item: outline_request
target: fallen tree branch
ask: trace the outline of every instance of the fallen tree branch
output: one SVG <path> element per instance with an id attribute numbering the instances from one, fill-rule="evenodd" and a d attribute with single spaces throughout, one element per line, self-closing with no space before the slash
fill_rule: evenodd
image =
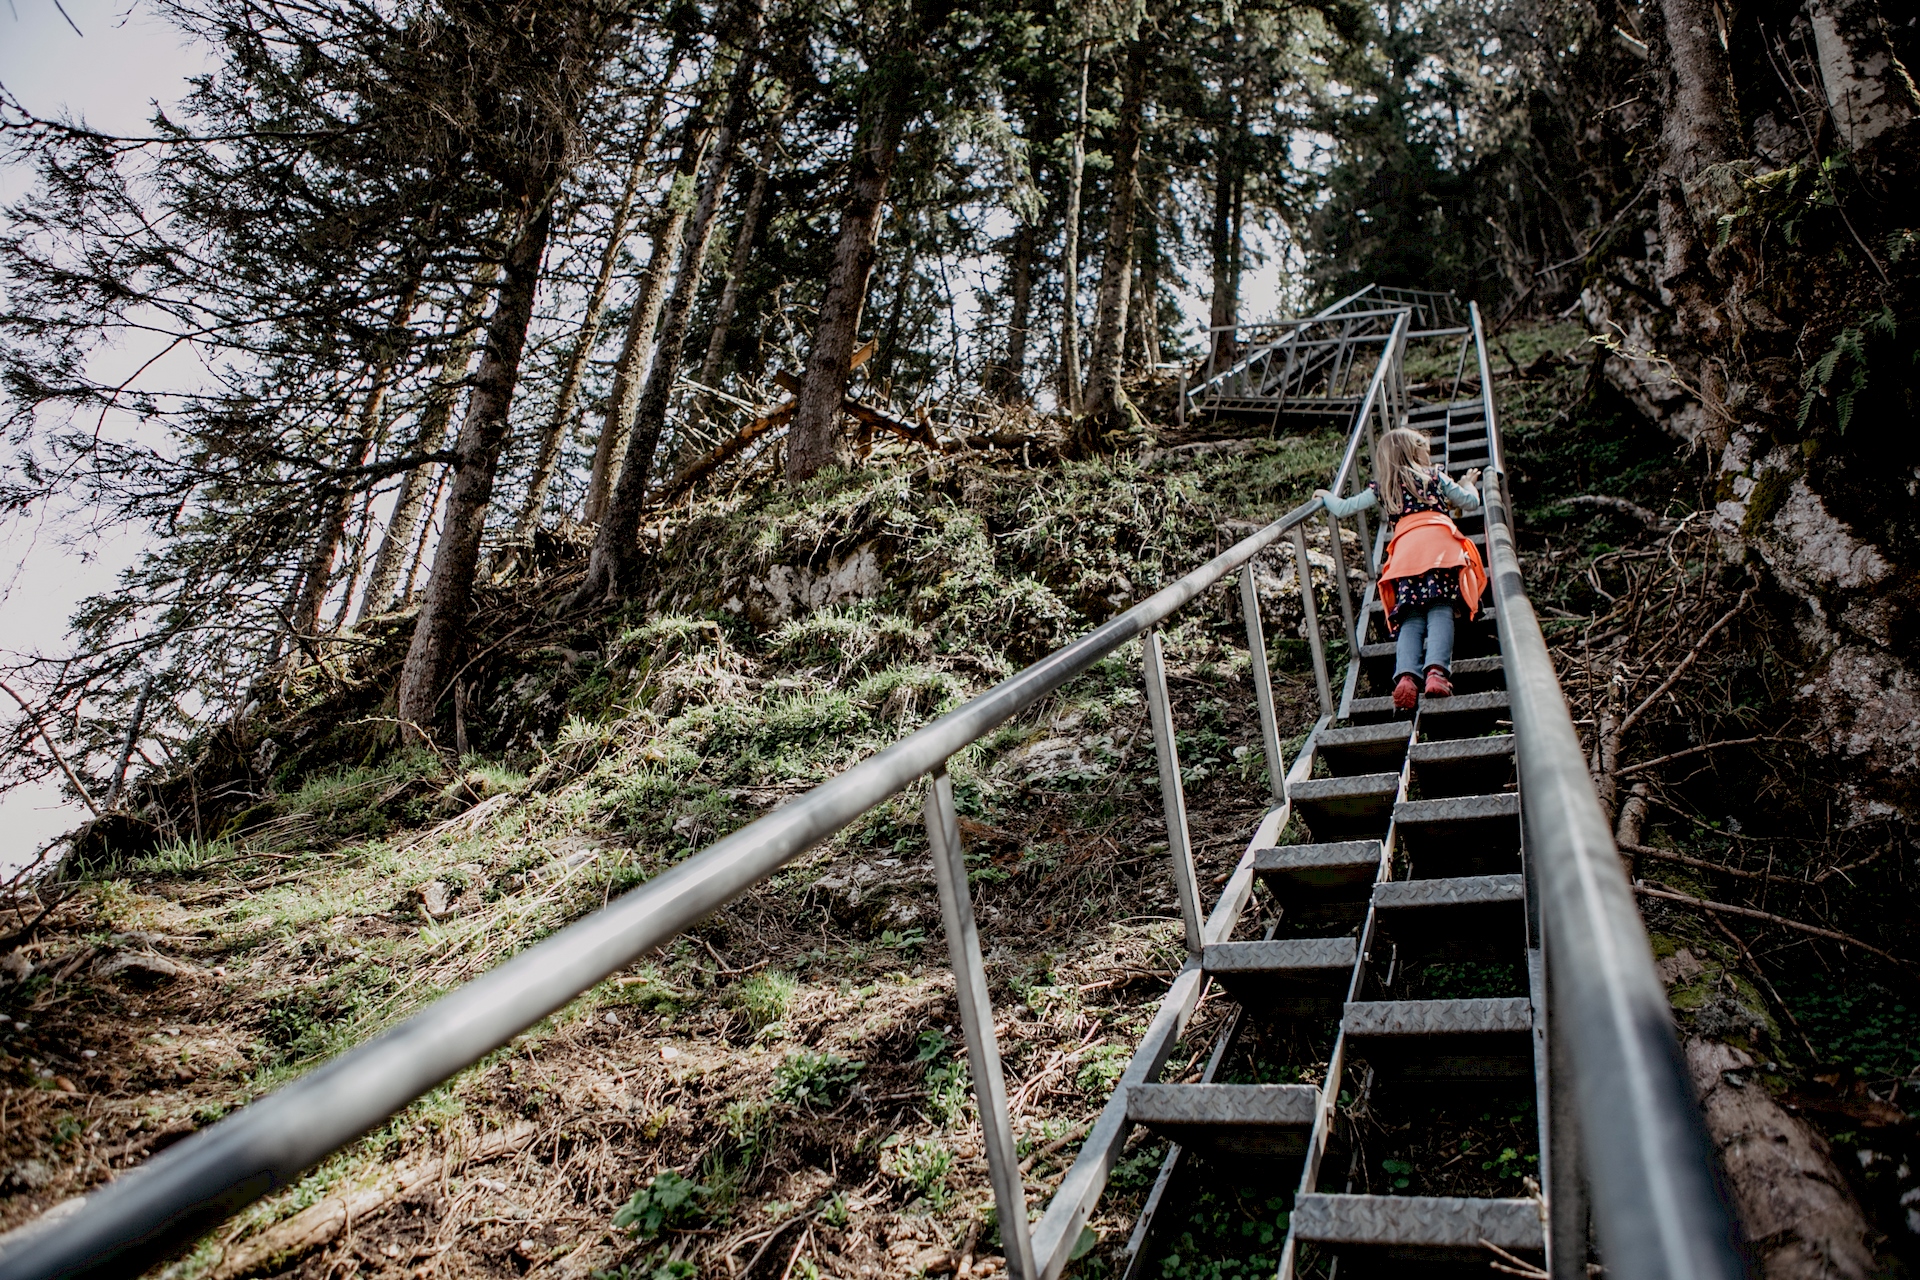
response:
<path id="1" fill-rule="evenodd" d="M 1625 735 L 1656 702 L 1670 690 L 1701 656 L 1710 640 L 1730 623 L 1736 615 L 1742 611 L 1753 595 L 1755 584 L 1749 584 L 1734 605 L 1702 634 L 1682 660 L 1675 665 L 1664 681 L 1622 720 L 1615 731 L 1616 741 L 1624 739 Z"/>
<path id="2" fill-rule="evenodd" d="M 1815 882 L 1763 872 L 1748 871 L 1688 855 L 1631 842 L 1619 841 L 1618 847 L 1637 856 L 1672 862 L 1700 869 L 1718 872 L 1739 878 L 1806 888 Z"/>
<path id="3" fill-rule="evenodd" d="M 674 478 L 651 505 L 661 507 L 669 505 L 770 431 L 786 424 L 791 418 L 794 408 L 793 402 L 789 401 L 752 420 L 733 437 L 718 446 Z"/>
<path id="4" fill-rule="evenodd" d="M 1827 868 L 1814 877 L 1811 883 L 1817 885 L 1837 874 L 1848 879 L 1849 884 L 1853 883 L 1846 873 L 1863 867 L 1873 862 L 1895 847 L 1890 843 L 1866 857 L 1848 864 Z"/>
<path id="5" fill-rule="evenodd" d="M 1084 1135 L 1091 1126 L 1091 1120 L 1074 1125 L 1057 1138 L 1035 1151 L 1019 1164 L 1021 1174 L 1029 1173 L 1036 1163 L 1053 1155 L 1070 1143 Z"/>
<path id="6" fill-rule="evenodd" d="M 1658 767 L 1677 760 L 1721 748 L 1747 745 L 1762 742 L 1787 740 L 1774 736 L 1760 735 L 1745 738 L 1708 743 L 1631 765 L 1617 771 L 1616 776 L 1621 778 Z"/>
<path id="7" fill-rule="evenodd" d="M 447 1169 L 497 1159 L 529 1144 L 537 1128 L 532 1122 L 525 1122 L 484 1135 L 468 1150 L 393 1172 L 341 1194 L 332 1195 L 226 1251 L 207 1276 L 207 1280 L 234 1280 L 272 1266 L 283 1268 L 301 1256 L 332 1241 L 354 1221 L 363 1219 L 416 1188 L 438 1181 Z"/>
<path id="8" fill-rule="evenodd" d="M 1668 889 L 1636 884 L 1633 889 L 1636 895 L 1677 902 L 1711 912 L 1742 916 L 1763 921 L 1858 948 L 1879 957 L 1912 974 L 1920 976 L 1920 966 L 1852 936 L 1755 909 L 1698 898 Z"/>

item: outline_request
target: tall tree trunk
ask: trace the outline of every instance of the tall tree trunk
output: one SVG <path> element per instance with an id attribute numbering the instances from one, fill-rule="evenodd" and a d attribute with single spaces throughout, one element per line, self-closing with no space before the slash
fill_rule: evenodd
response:
<path id="1" fill-rule="evenodd" d="M 1097 429 L 1113 430 L 1127 403 L 1122 386 L 1122 350 L 1128 311 L 1147 62 L 1147 42 L 1144 37 L 1135 39 L 1129 46 L 1122 103 L 1112 151 L 1114 180 L 1099 293 L 1095 337 L 1092 345 L 1084 412 Z"/>
<path id="2" fill-rule="evenodd" d="M 380 350 L 369 370 L 369 386 L 355 415 L 354 438 L 344 462 L 350 472 L 365 465 L 384 428 L 384 401 L 407 342 L 403 335 L 417 299 L 428 255 L 420 252 L 413 263 L 408 281 L 390 316 Z M 296 633 L 311 634 L 316 630 L 324 603 L 332 585 L 332 568 L 341 540 L 352 517 L 355 502 L 354 479 L 349 479 L 340 492 L 329 500 L 323 514 L 323 522 L 305 570 L 304 586 L 293 620 Z"/>
<path id="3" fill-rule="evenodd" d="M 425 505 L 418 539 L 413 549 L 405 581 L 398 602 L 404 605 L 412 603 L 419 574 L 424 564 L 429 544 L 434 534 L 441 501 L 451 469 L 447 464 L 436 466 L 432 492 Z"/>
<path id="4" fill-rule="evenodd" d="M 1079 354 L 1078 297 L 1079 232 L 1084 178 L 1088 91 L 1091 45 L 1086 43 L 1082 50 L 1082 69 L 1066 206 L 1062 263 L 1062 302 L 1060 380 L 1065 406 L 1071 415 L 1077 416 L 1082 408 Z"/>
<path id="5" fill-rule="evenodd" d="M 917 247 L 912 240 L 910 220 L 902 233 L 906 242 L 899 272 L 890 302 L 886 321 L 880 334 L 872 377 L 877 381 L 891 382 L 899 344 L 900 331 L 908 301 L 912 293 L 917 261 Z"/>
<path id="6" fill-rule="evenodd" d="M 367 565 L 367 548 L 372 522 L 373 490 L 370 485 L 361 496 L 354 535 L 348 542 L 349 568 L 340 604 L 331 627 L 335 632 L 348 629 L 361 577 Z"/>
<path id="7" fill-rule="evenodd" d="M 1025 398 L 1024 377 L 1031 316 L 1033 261 L 1036 250 L 1037 235 L 1033 222 L 1023 219 L 1015 240 L 1010 267 L 1010 300 L 1007 343 L 1005 359 L 997 373 L 994 390 L 1002 399 L 1010 401 Z"/>
<path id="8" fill-rule="evenodd" d="M 1914 83 L 1895 53 L 1878 0 L 1811 0 L 1807 7 L 1814 35 L 1822 82 L 1836 129 L 1848 149 L 1858 149 L 1887 132 L 1902 127 L 1920 116 L 1920 100 Z"/>
<path id="9" fill-rule="evenodd" d="M 703 160 L 709 136 L 694 110 L 688 116 L 672 185 L 654 227 L 652 249 L 622 344 L 589 479 L 582 517 L 590 523 L 603 520 L 607 503 L 625 458 L 659 319 L 671 280 L 671 271 L 683 240 L 686 221 L 694 200 L 694 181 Z"/>
<path id="10" fill-rule="evenodd" d="M 1156 174 L 1143 181 L 1144 214 L 1140 219 L 1140 300 L 1137 308 L 1142 362 L 1151 370 L 1161 362 L 1158 306 L 1160 283 L 1160 199 L 1164 184 L 1160 175 Z"/>
<path id="11" fill-rule="evenodd" d="M 1663 251 L 1660 285 L 1672 295 L 1684 328 L 1700 339 L 1713 339 L 1727 323 L 1708 260 L 1709 232 L 1719 212 L 1708 182 L 1703 181 L 1708 170 L 1741 153 L 1740 133 L 1727 54 L 1720 41 L 1713 0 L 1662 0 L 1646 9 L 1650 60 L 1661 95 L 1661 161 L 1658 176 L 1658 215 Z"/>
<path id="12" fill-rule="evenodd" d="M 758 230 L 760 214 L 778 146 L 778 131 L 776 127 L 770 131 L 763 144 L 753 182 L 737 228 L 726 280 L 716 305 L 713 323 L 698 379 L 704 385 L 715 386 L 744 275 L 751 260 L 752 247 Z"/>
<path id="13" fill-rule="evenodd" d="M 758 54 L 760 5 L 751 4 L 723 118 L 715 134 L 712 156 L 686 229 L 679 269 L 663 314 L 649 374 L 633 418 L 627 450 L 591 546 L 586 577 L 573 599 L 583 604 L 598 594 L 615 600 L 629 593 L 637 549 L 637 534 L 653 460 L 665 422 L 703 272 L 718 204 L 727 187 L 739 132 L 752 104 L 752 86 Z"/>
<path id="14" fill-rule="evenodd" d="M 510 536 L 510 547 L 499 571 L 507 572 L 530 541 L 555 474 L 567 426 L 572 419 L 584 372 L 598 335 L 598 328 L 612 276 L 625 236 L 637 188 L 646 163 L 646 143 L 642 141 L 630 166 L 597 276 L 587 298 L 584 315 L 566 366 L 554 409 L 542 437 L 527 492 Z M 657 95 L 641 138 L 650 139 L 665 96 Z"/>
<path id="15" fill-rule="evenodd" d="M 1231 367 L 1237 357 L 1236 333 L 1229 326 L 1237 324 L 1239 305 L 1239 226 L 1235 216 L 1237 180 L 1234 146 L 1229 143 L 1215 182 L 1215 197 L 1210 239 L 1212 270 L 1212 289 L 1209 321 L 1213 336 L 1206 373 L 1211 377 Z M 1230 135 L 1237 142 L 1237 123 Z"/>
<path id="16" fill-rule="evenodd" d="M 463 301 L 448 342 L 446 356 L 420 417 L 412 447 L 414 454 L 438 450 L 444 440 L 461 385 L 466 381 L 480 322 L 499 270 L 497 262 L 482 262 Z M 403 477 L 360 606 L 359 621 L 395 608 L 395 592 L 411 553 L 417 556 L 414 543 L 429 484 L 439 464 L 427 464 L 412 469 Z M 405 594 L 411 595 L 411 578 Z"/>
<path id="17" fill-rule="evenodd" d="M 872 264 L 879 219 L 904 127 L 912 88 L 908 76 L 894 75 L 867 112 L 855 148 L 855 167 L 805 375 L 789 431 L 785 476 L 790 484 L 800 484 L 826 467 L 844 461 L 844 440 L 841 429 L 842 407 Z"/>
<path id="18" fill-rule="evenodd" d="M 400 677 L 398 717 L 420 734 L 428 732 L 466 629 L 488 510 L 501 451 L 508 437 L 510 409 L 534 305 L 541 264 L 552 226 L 552 188 L 535 196 L 541 203 L 522 227 L 507 255 L 498 304 L 489 323 L 484 352 L 455 449 L 451 493 L 430 579 Z"/>

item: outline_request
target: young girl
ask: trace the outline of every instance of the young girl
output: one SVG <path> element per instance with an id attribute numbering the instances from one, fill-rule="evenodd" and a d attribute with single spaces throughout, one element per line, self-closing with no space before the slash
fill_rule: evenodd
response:
<path id="1" fill-rule="evenodd" d="M 1396 635 L 1396 680 L 1392 699 L 1397 710 L 1412 711 L 1417 703 L 1424 669 L 1424 693 L 1431 697 L 1451 697 L 1450 673 L 1456 610 L 1474 617 L 1488 578 L 1476 546 L 1461 533 L 1447 513 L 1449 502 L 1467 511 L 1480 507 L 1478 467 L 1468 472 L 1462 485 L 1432 466 L 1429 440 L 1424 432 L 1402 427 L 1383 433 L 1376 446 L 1376 479 L 1353 497 L 1337 498 L 1323 489 L 1315 491 L 1331 514 L 1340 519 L 1369 508 L 1381 508 L 1394 528 L 1378 581 L 1390 631 Z"/>

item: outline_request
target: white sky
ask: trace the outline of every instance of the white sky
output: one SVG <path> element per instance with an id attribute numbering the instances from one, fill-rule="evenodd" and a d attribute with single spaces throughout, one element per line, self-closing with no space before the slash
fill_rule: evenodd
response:
<path id="1" fill-rule="evenodd" d="M 96 128 L 119 133 L 142 133 L 155 100 L 169 104 L 185 94 L 185 78 L 205 68 L 203 53 L 181 47 L 177 33 L 126 0 L 62 0 L 82 36 L 74 31 L 51 0 L 12 0 L 0 13 L 0 82 L 35 115 L 72 114 Z M 11 651 L 58 651 L 65 643 L 67 619 L 80 599 L 108 588 L 139 547 L 135 538 L 108 539 L 80 549 L 64 545 L 59 517 L 37 514 L 28 522 L 0 527 L 0 649 Z M 83 807 L 63 801 L 52 783 L 0 795 L 0 869 L 25 856 L 86 817 Z M 26 190 L 30 175 L 0 167 L 0 199 L 11 200 Z"/>

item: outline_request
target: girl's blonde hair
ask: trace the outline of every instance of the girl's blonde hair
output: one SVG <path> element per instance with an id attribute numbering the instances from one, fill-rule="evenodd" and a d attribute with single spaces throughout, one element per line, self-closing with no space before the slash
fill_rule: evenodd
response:
<path id="1" fill-rule="evenodd" d="M 1405 509 L 1408 494 L 1425 486 L 1432 474 L 1430 438 L 1422 431 L 1399 426 L 1378 437 L 1374 457 L 1376 478 L 1384 508 L 1390 514 L 1396 515 Z"/>

